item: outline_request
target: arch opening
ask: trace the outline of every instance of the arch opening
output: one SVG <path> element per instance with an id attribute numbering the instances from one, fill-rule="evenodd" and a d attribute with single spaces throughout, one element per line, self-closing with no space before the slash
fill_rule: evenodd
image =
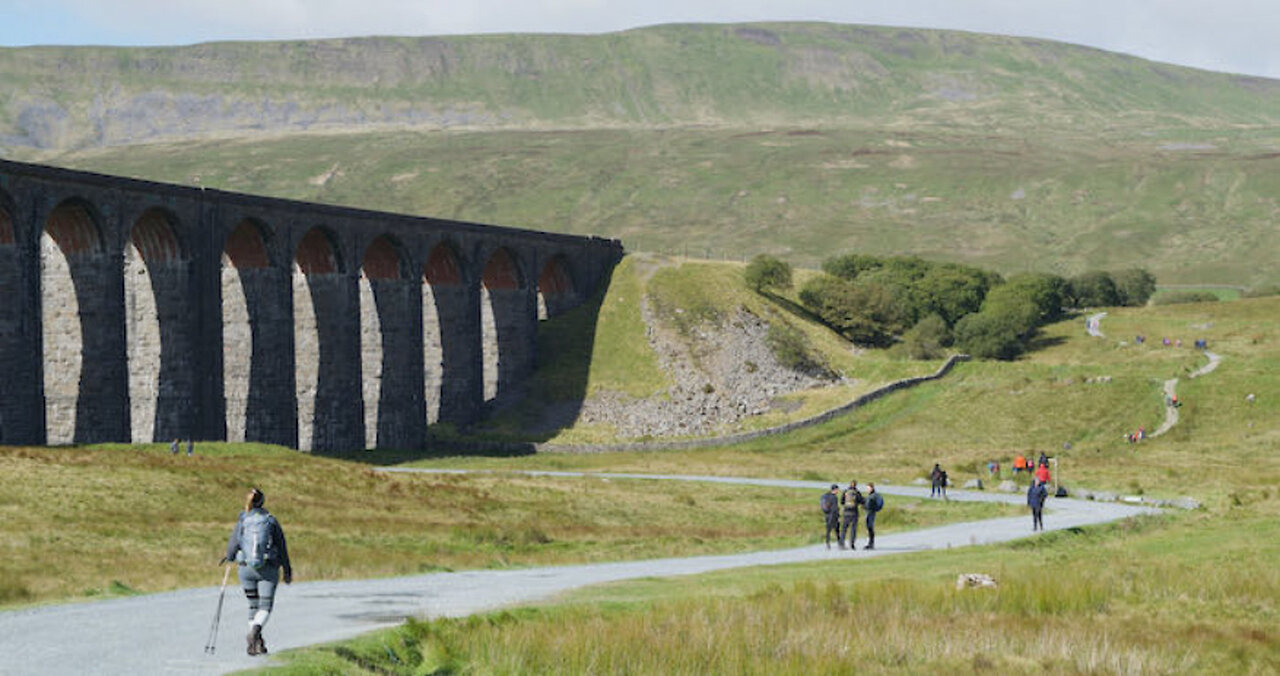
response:
<path id="1" fill-rule="evenodd" d="M 543 268 L 539 276 L 538 285 L 538 319 L 543 320 L 556 316 L 565 310 L 571 303 L 575 293 L 573 281 L 568 271 L 567 262 L 562 255 L 556 255 L 549 260 Z"/>
<path id="2" fill-rule="evenodd" d="M 189 370 L 181 367 L 185 351 L 177 343 L 186 343 L 182 325 L 184 318 L 184 277 L 186 270 L 174 228 L 175 218 L 164 210 L 150 209 L 133 224 L 125 254 L 124 267 L 126 350 L 131 429 L 130 437 L 133 443 L 146 443 L 172 436 L 193 436 L 189 421 L 182 420 L 186 407 L 179 404 L 177 400 L 189 398 L 190 384 Z"/>
<path id="3" fill-rule="evenodd" d="M 424 385 L 424 404 L 427 423 L 432 425 L 441 419 L 444 381 L 458 355 L 447 353 L 441 327 L 446 324 L 445 317 L 449 316 L 461 299 L 462 277 L 458 255 L 450 244 L 442 243 L 435 246 L 427 258 L 422 279 L 422 306 Z"/>
<path id="4" fill-rule="evenodd" d="M 359 278 L 361 373 L 366 448 L 407 448 L 421 446 L 424 427 L 422 400 L 423 396 L 421 350 L 416 344 L 420 339 L 421 305 L 416 284 L 407 271 L 403 249 L 397 241 L 385 234 L 373 240 L 365 251 Z"/>
<path id="5" fill-rule="evenodd" d="M 506 248 L 498 248 L 488 259 L 481 275 L 481 318 L 482 398 L 485 403 L 495 400 L 506 388 L 512 359 L 511 350 L 512 323 L 523 284 L 514 258 Z"/>
<path id="6" fill-rule="evenodd" d="M 45 439 L 49 445 L 73 443 L 95 439 L 93 424 L 102 411 L 93 410 L 93 394 L 111 384 L 100 380 L 110 355 L 103 353 L 105 339 L 110 333 L 109 314 L 101 307 L 101 290 L 106 282 L 104 265 L 107 261 L 95 216 L 87 203 L 69 199 L 54 209 L 46 219 L 40 238 L 40 291 L 43 387 L 45 405 Z"/>
<path id="7" fill-rule="evenodd" d="M 293 281 L 295 388 L 297 407 L 297 437 L 299 448 L 305 450 L 329 450 L 354 447 L 364 441 L 362 401 L 360 389 L 359 320 L 359 298 L 356 285 L 343 272 L 335 238 L 325 229 L 317 227 L 308 231 L 299 242 L 293 261 Z"/>
<path id="8" fill-rule="evenodd" d="M 225 242 L 220 262 L 223 385 L 225 432 L 228 441 L 260 441 L 295 444 L 296 423 L 288 412 L 293 410 L 293 363 L 291 357 L 292 332 L 285 322 L 291 323 L 281 291 L 282 272 L 271 265 L 267 247 L 268 231 L 266 225 L 253 219 L 244 219 L 237 224 Z"/>

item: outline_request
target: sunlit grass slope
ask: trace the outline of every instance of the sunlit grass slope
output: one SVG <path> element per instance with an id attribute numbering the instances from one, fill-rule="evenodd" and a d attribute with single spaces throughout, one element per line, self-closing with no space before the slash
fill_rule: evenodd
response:
<path id="1" fill-rule="evenodd" d="M 896 361 L 879 350 L 861 351 L 806 315 L 796 302 L 793 290 L 782 296 L 766 296 L 750 291 L 743 279 L 743 266 L 739 263 L 703 261 L 647 254 L 632 254 L 615 269 L 607 293 L 562 316 L 543 322 L 539 331 L 539 362 L 523 402 L 475 429 L 473 436 L 490 439 L 551 441 L 560 444 L 634 442 L 603 423 L 565 422 L 568 426 L 546 433 L 546 418 L 583 397 L 618 394 L 630 400 L 668 397 L 674 380 L 655 352 L 650 336 L 659 333 L 681 346 L 696 367 L 704 367 L 697 358 L 715 348 L 723 332 L 732 330 L 744 314 L 764 320 L 772 326 L 785 327 L 801 336 L 813 361 L 824 366 L 832 380 L 829 385 L 784 395 L 785 405 L 719 430 L 724 434 L 779 425 L 823 413 L 892 380 L 934 372 L 941 362 Z"/>
<path id="2" fill-rule="evenodd" d="M 1189 493 L 1214 504 L 1228 501 L 1230 495 L 1280 483 L 1280 459 L 1273 451 L 1280 443 L 1280 297 L 1215 303 L 1112 310 L 1102 324 L 1107 339 L 1087 337 L 1082 317 L 1047 326 L 1036 350 L 1016 362 L 973 362 L 959 366 L 949 377 L 878 401 L 853 414 L 821 426 L 734 447 L 682 452 L 592 454 L 588 456 L 546 455 L 503 460 L 462 458 L 430 462 L 472 466 L 590 468 L 799 477 L 838 470 L 872 478 L 905 481 L 920 476 L 935 462 L 942 462 L 957 480 L 979 476 L 989 460 L 1000 460 L 1007 469 L 1014 454 L 1046 452 L 1059 458 L 1061 479 L 1069 485 L 1169 497 Z M 1122 436 L 1141 427 L 1153 432 L 1164 418 L 1163 381 L 1177 377 L 1182 401 L 1179 424 L 1162 437 L 1131 446 Z M 1225 359 L 1215 372 L 1195 380 L 1185 376 L 1207 362 L 1206 357 L 1190 347 L 1200 337 Z M 1161 337 L 1182 338 L 1183 347 L 1163 347 Z M 1140 347 L 1132 339 L 1140 332 L 1149 339 Z"/>
<path id="3" fill-rule="evenodd" d="M 447 569 L 487 568 L 617 560 L 778 548 L 816 542 L 821 534 L 811 491 L 692 485 L 670 486 L 641 481 L 534 478 L 516 475 L 434 476 L 377 473 L 358 462 L 321 458 L 281 448 L 198 443 L 195 457 L 171 456 L 164 445 L 79 448 L 0 448 L 0 606 L 149 592 L 215 584 L 221 575 L 216 566 L 247 489 L 256 485 L 267 493 L 267 506 L 284 525 L 297 581 L 412 574 Z M 901 501 L 894 510 L 886 510 L 885 530 L 912 528 L 952 520 L 988 518 L 1006 513 L 998 506 L 945 507 L 929 501 Z"/>

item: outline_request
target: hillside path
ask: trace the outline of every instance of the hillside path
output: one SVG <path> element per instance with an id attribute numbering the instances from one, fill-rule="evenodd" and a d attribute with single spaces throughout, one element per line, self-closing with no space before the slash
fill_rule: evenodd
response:
<path id="1" fill-rule="evenodd" d="M 276 606 L 264 635 L 272 652 L 343 639 L 399 624 L 407 617 L 457 617 L 546 599 L 563 592 L 595 584 L 657 576 L 689 575 L 740 567 L 845 559 L 851 565 L 868 558 L 1006 541 L 1033 536 L 1029 517 L 1005 517 L 881 535 L 875 551 L 826 550 L 822 545 L 735 554 L 501 570 L 478 570 L 367 580 L 304 582 L 279 587 Z M 246 604 L 234 581 L 227 589 L 216 655 L 203 654 L 218 596 L 218 586 L 102 601 L 48 606 L 0 612 L 0 674 L 220 674 L 264 665 L 265 661 L 245 655 Z M 1104 523 L 1158 510 L 1150 507 L 1069 499 L 1051 499 L 1045 519 L 1046 531 Z M 814 534 L 821 531 L 815 498 L 830 482 L 700 476 L 527 472 L 545 476 L 711 482 L 814 490 L 815 500 Z M 951 500 L 1024 504 L 1024 495 L 952 491 Z M 927 487 L 879 487 L 888 496 L 927 498 Z M 453 473 L 457 471 L 388 468 L 383 471 Z M 307 562 L 295 561 L 299 580 L 306 580 Z M 219 582 L 222 571 L 210 562 L 210 583 Z"/>
<path id="2" fill-rule="evenodd" d="M 1146 437 L 1153 438 L 1162 435 L 1174 427 L 1179 422 L 1179 412 L 1177 407 L 1166 404 L 1165 409 L 1165 417 L 1160 426 Z M 1186 377 L 1193 378 L 1202 376 L 1214 371 L 1222 361 L 1222 356 L 1204 349 L 1203 354 L 1208 358 L 1209 362 Z M 1086 320 L 1086 330 L 1089 335 L 1098 338 L 1106 338 L 1101 331 L 1100 322 L 1108 313 L 1101 312 L 1089 316 Z M 1173 378 L 1164 381 L 1162 388 L 1164 402 L 1168 402 L 1176 396 L 1176 390 L 1179 379 Z"/>

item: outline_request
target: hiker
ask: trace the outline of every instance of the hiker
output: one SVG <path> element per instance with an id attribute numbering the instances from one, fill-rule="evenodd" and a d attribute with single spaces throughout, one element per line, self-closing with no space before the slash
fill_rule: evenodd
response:
<path id="1" fill-rule="evenodd" d="M 855 544 L 857 527 L 857 521 L 859 517 L 859 507 L 865 503 L 865 499 L 857 487 L 856 481 L 851 481 L 848 488 L 842 493 L 841 500 L 843 507 L 843 520 L 840 535 L 842 546 L 846 539 L 850 550 L 856 550 Z"/>
<path id="2" fill-rule="evenodd" d="M 930 474 L 931 488 L 931 498 L 936 497 L 941 493 L 940 483 L 943 473 L 938 463 L 936 463 Z"/>
<path id="3" fill-rule="evenodd" d="M 824 537 L 827 550 L 831 548 L 831 541 L 830 537 L 833 532 L 839 537 L 840 532 L 838 484 L 832 483 L 829 491 L 820 498 L 820 506 L 825 522 L 825 532 Z M 839 545 L 843 549 L 843 541 Z"/>
<path id="4" fill-rule="evenodd" d="M 175 438 L 172 442 L 170 447 L 170 451 L 172 455 L 177 455 L 179 452 L 179 439 Z"/>
<path id="5" fill-rule="evenodd" d="M 1038 466 L 1048 466 L 1049 460 L 1046 453 L 1042 451 L 1042 452 L 1037 463 Z"/>
<path id="6" fill-rule="evenodd" d="M 1032 510 L 1033 520 L 1033 531 L 1043 530 L 1042 512 L 1043 506 L 1048 496 L 1048 493 L 1044 483 L 1038 480 L 1033 480 L 1027 495 L 1027 503 Z"/>
<path id="7" fill-rule="evenodd" d="M 192 457 L 194 452 L 194 439 L 188 439 L 186 446 L 186 454 L 188 457 Z"/>
<path id="8" fill-rule="evenodd" d="M 272 610 L 275 592 L 282 569 L 284 584 L 292 584 L 292 570 L 284 534 L 277 520 L 263 508 L 265 497 L 261 490 L 253 487 L 246 497 L 245 506 L 232 530 L 221 565 L 233 561 L 238 564 L 240 581 L 249 605 L 249 627 L 247 651 L 249 655 L 262 655 L 268 652 L 262 637 L 262 630 Z"/>
<path id="9" fill-rule="evenodd" d="M 1029 471 L 1030 469 L 1029 462 L 1026 457 L 1020 454 L 1021 455 L 1016 456 L 1014 461 L 1013 470 L 1015 474 L 1025 471 Z"/>
<path id="10" fill-rule="evenodd" d="M 1050 472 L 1047 464 L 1043 464 L 1038 467 L 1035 472 L 1035 479 L 1043 483 L 1048 483 L 1050 479 Z"/>
<path id="11" fill-rule="evenodd" d="M 941 496 L 946 502 L 950 499 L 947 496 L 948 476 L 946 470 L 940 470 L 938 483 Z"/>
<path id="12" fill-rule="evenodd" d="M 870 550 L 874 549 L 875 531 L 875 521 L 876 515 L 883 507 L 883 497 L 876 491 L 874 483 L 869 483 L 869 492 L 866 498 L 866 503 L 867 513 L 865 519 L 865 523 L 868 533 L 868 543 L 863 549 Z"/>

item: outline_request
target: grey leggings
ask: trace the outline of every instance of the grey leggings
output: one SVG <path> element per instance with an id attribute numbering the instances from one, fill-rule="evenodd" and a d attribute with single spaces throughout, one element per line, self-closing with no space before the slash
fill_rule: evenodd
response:
<path id="1" fill-rule="evenodd" d="M 239 565 L 239 578 L 249 605 L 249 617 L 251 621 L 258 610 L 272 611 L 274 597 L 279 577 L 279 566 L 267 565 L 260 568 L 244 565 Z"/>

